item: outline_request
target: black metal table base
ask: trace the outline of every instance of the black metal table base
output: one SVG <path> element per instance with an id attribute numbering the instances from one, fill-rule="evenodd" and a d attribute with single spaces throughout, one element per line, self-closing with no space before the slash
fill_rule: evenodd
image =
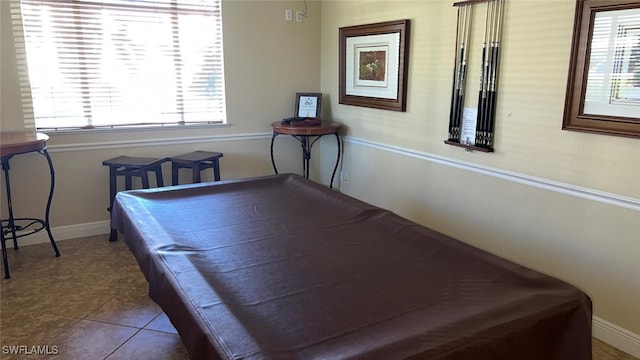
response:
<path id="1" fill-rule="evenodd" d="M 31 235 L 42 230 L 46 230 L 51 244 L 54 250 L 56 258 L 60 256 L 60 253 L 51 232 L 49 219 L 50 215 L 50 211 L 55 185 L 55 174 L 52 161 L 46 149 L 46 148 L 36 151 L 46 158 L 49 166 L 50 176 L 50 188 L 45 211 L 45 219 L 27 218 L 14 218 L 9 173 L 10 168 L 9 161 L 15 154 L 0 157 L 4 174 L 9 218 L 0 221 L 0 238 L 5 275 L 5 279 L 9 279 L 10 275 L 8 263 L 6 244 L 6 240 L 13 240 L 14 250 L 19 250 L 17 239 L 22 237 Z"/>
<path id="2" fill-rule="evenodd" d="M 323 134 L 319 135 L 290 135 L 298 141 L 299 141 L 302 149 L 302 173 L 305 178 L 309 178 L 310 169 L 309 165 L 311 157 L 311 150 L 316 141 L 328 134 Z M 335 135 L 337 143 L 337 159 L 333 170 L 329 187 L 332 188 L 333 183 L 340 159 L 341 149 L 341 141 L 338 133 L 336 131 Z M 278 174 L 273 152 L 275 138 L 281 133 L 273 132 L 270 149 L 271 160 L 273 168 L 276 174 Z M 311 141 L 310 137 L 316 137 Z"/>

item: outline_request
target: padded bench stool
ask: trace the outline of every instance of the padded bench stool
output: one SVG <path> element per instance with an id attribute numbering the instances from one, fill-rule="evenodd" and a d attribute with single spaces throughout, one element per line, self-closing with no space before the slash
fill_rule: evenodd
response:
<path id="1" fill-rule="evenodd" d="M 192 169 L 192 183 L 201 183 L 201 171 L 211 168 L 213 169 L 214 177 L 214 181 L 220 181 L 220 174 L 219 159 L 224 155 L 218 152 L 198 151 L 190 153 L 167 158 L 172 164 L 172 185 L 178 185 L 178 174 L 180 168 L 188 168 Z"/>
<path id="2" fill-rule="evenodd" d="M 107 211 L 111 212 L 113 204 L 117 191 L 117 176 L 125 176 L 125 190 L 132 190 L 132 177 L 141 177 L 142 187 L 146 189 L 150 187 L 148 173 L 152 171 L 156 174 L 156 187 L 164 187 L 161 166 L 168 158 L 149 158 L 121 156 L 103 161 L 103 166 L 109 166 L 110 205 Z M 109 241 L 117 241 L 117 230 L 112 228 L 110 234 Z"/>

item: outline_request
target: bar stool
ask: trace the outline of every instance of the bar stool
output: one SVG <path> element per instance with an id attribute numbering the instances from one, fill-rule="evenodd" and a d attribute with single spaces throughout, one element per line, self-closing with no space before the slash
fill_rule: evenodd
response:
<path id="1" fill-rule="evenodd" d="M 132 177 L 139 177 L 142 183 L 142 187 L 146 189 L 150 187 L 148 173 L 155 172 L 156 180 L 156 187 L 164 187 L 161 166 L 168 158 L 148 158 L 138 157 L 120 156 L 103 161 L 103 165 L 109 167 L 110 203 L 108 210 L 111 213 L 113 204 L 117 191 L 117 176 L 125 176 L 125 190 L 132 190 Z M 112 228 L 111 231 L 109 241 L 117 241 L 117 230 Z"/>
<path id="2" fill-rule="evenodd" d="M 214 181 L 220 181 L 220 176 L 219 159 L 224 155 L 218 152 L 198 151 L 193 152 L 168 158 L 168 159 L 172 164 L 172 185 L 178 185 L 178 179 L 179 169 L 184 168 L 188 168 L 192 169 L 192 183 L 201 183 L 201 171 L 211 168 L 213 169 L 214 177 Z"/>

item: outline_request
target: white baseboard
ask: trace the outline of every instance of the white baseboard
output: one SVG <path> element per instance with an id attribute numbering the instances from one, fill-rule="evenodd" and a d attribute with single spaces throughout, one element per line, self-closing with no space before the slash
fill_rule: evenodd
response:
<path id="1" fill-rule="evenodd" d="M 110 222 L 107 220 L 103 221 L 81 224 L 56 227 L 51 229 L 53 237 L 56 241 L 106 234 L 110 233 Z M 49 239 L 46 231 L 43 230 L 33 235 L 18 238 L 19 246 L 25 246 L 43 243 L 48 243 Z M 7 248 L 13 248 L 13 241 L 6 241 Z"/>
<path id="2" fill-rule="evenodd" d="M 635 357 L 640 358 L 640 335 L 634 333 L 598 317 L 593 315 L 593 336 Z M 107 220 L 75 225 L 63 226 L 52 228 L 52 233 L 56 241 L 106 234 L 110 233 L 110 222 Z M 42 231 L 39 233 L 26 237 L 20 239 L 20 246 L 47 243 L 49 240 L 46 232 Z M 7 241 L 7 247 L 13 248 L 13 241 Z"/>
<path id="3" fill-rule="evenodd" d="M 600 340 L 633 356 L 640 359 L 640 335 L 629 331 L 605 320 L 595 316 L 593 318 L 593 336 Z"/>

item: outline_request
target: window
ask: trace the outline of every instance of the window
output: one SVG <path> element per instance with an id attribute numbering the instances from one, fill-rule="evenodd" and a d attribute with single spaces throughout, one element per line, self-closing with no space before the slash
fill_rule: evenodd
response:
<path id="1" fill-rule="evenodd" d="M 600 12 L 595 15 L 594 21 L 584 109 L 585 113 L 603 115 L 611 115 L 631 117 L 640 115 L 640 66 L 637 61 L 640 57 L 640 9 L 625 10 L 605 12 Z"/>
<path id="2" fill-rule="evenodd" d="M 563 129 L 597 132 L 618 135 L 640 137 L 640 0 L 577 0 L 576 13 L 576 23 L 565 109 Z"/>
<path id="3" fill-rule="evenodd" d="M 179 125 L 226 122 L 220 0 L 13 0 L 20 5 L 12 8 L 19 68 L 21 52 L 25 59 L 19 72 L 29 79 L 23 83 L 31 86 L 23 94 L 30 92 L 35 126 L 39 129 L 88 129 L 106 127 Z M 27 104 L 25 114 L 30 113 Z"/>

